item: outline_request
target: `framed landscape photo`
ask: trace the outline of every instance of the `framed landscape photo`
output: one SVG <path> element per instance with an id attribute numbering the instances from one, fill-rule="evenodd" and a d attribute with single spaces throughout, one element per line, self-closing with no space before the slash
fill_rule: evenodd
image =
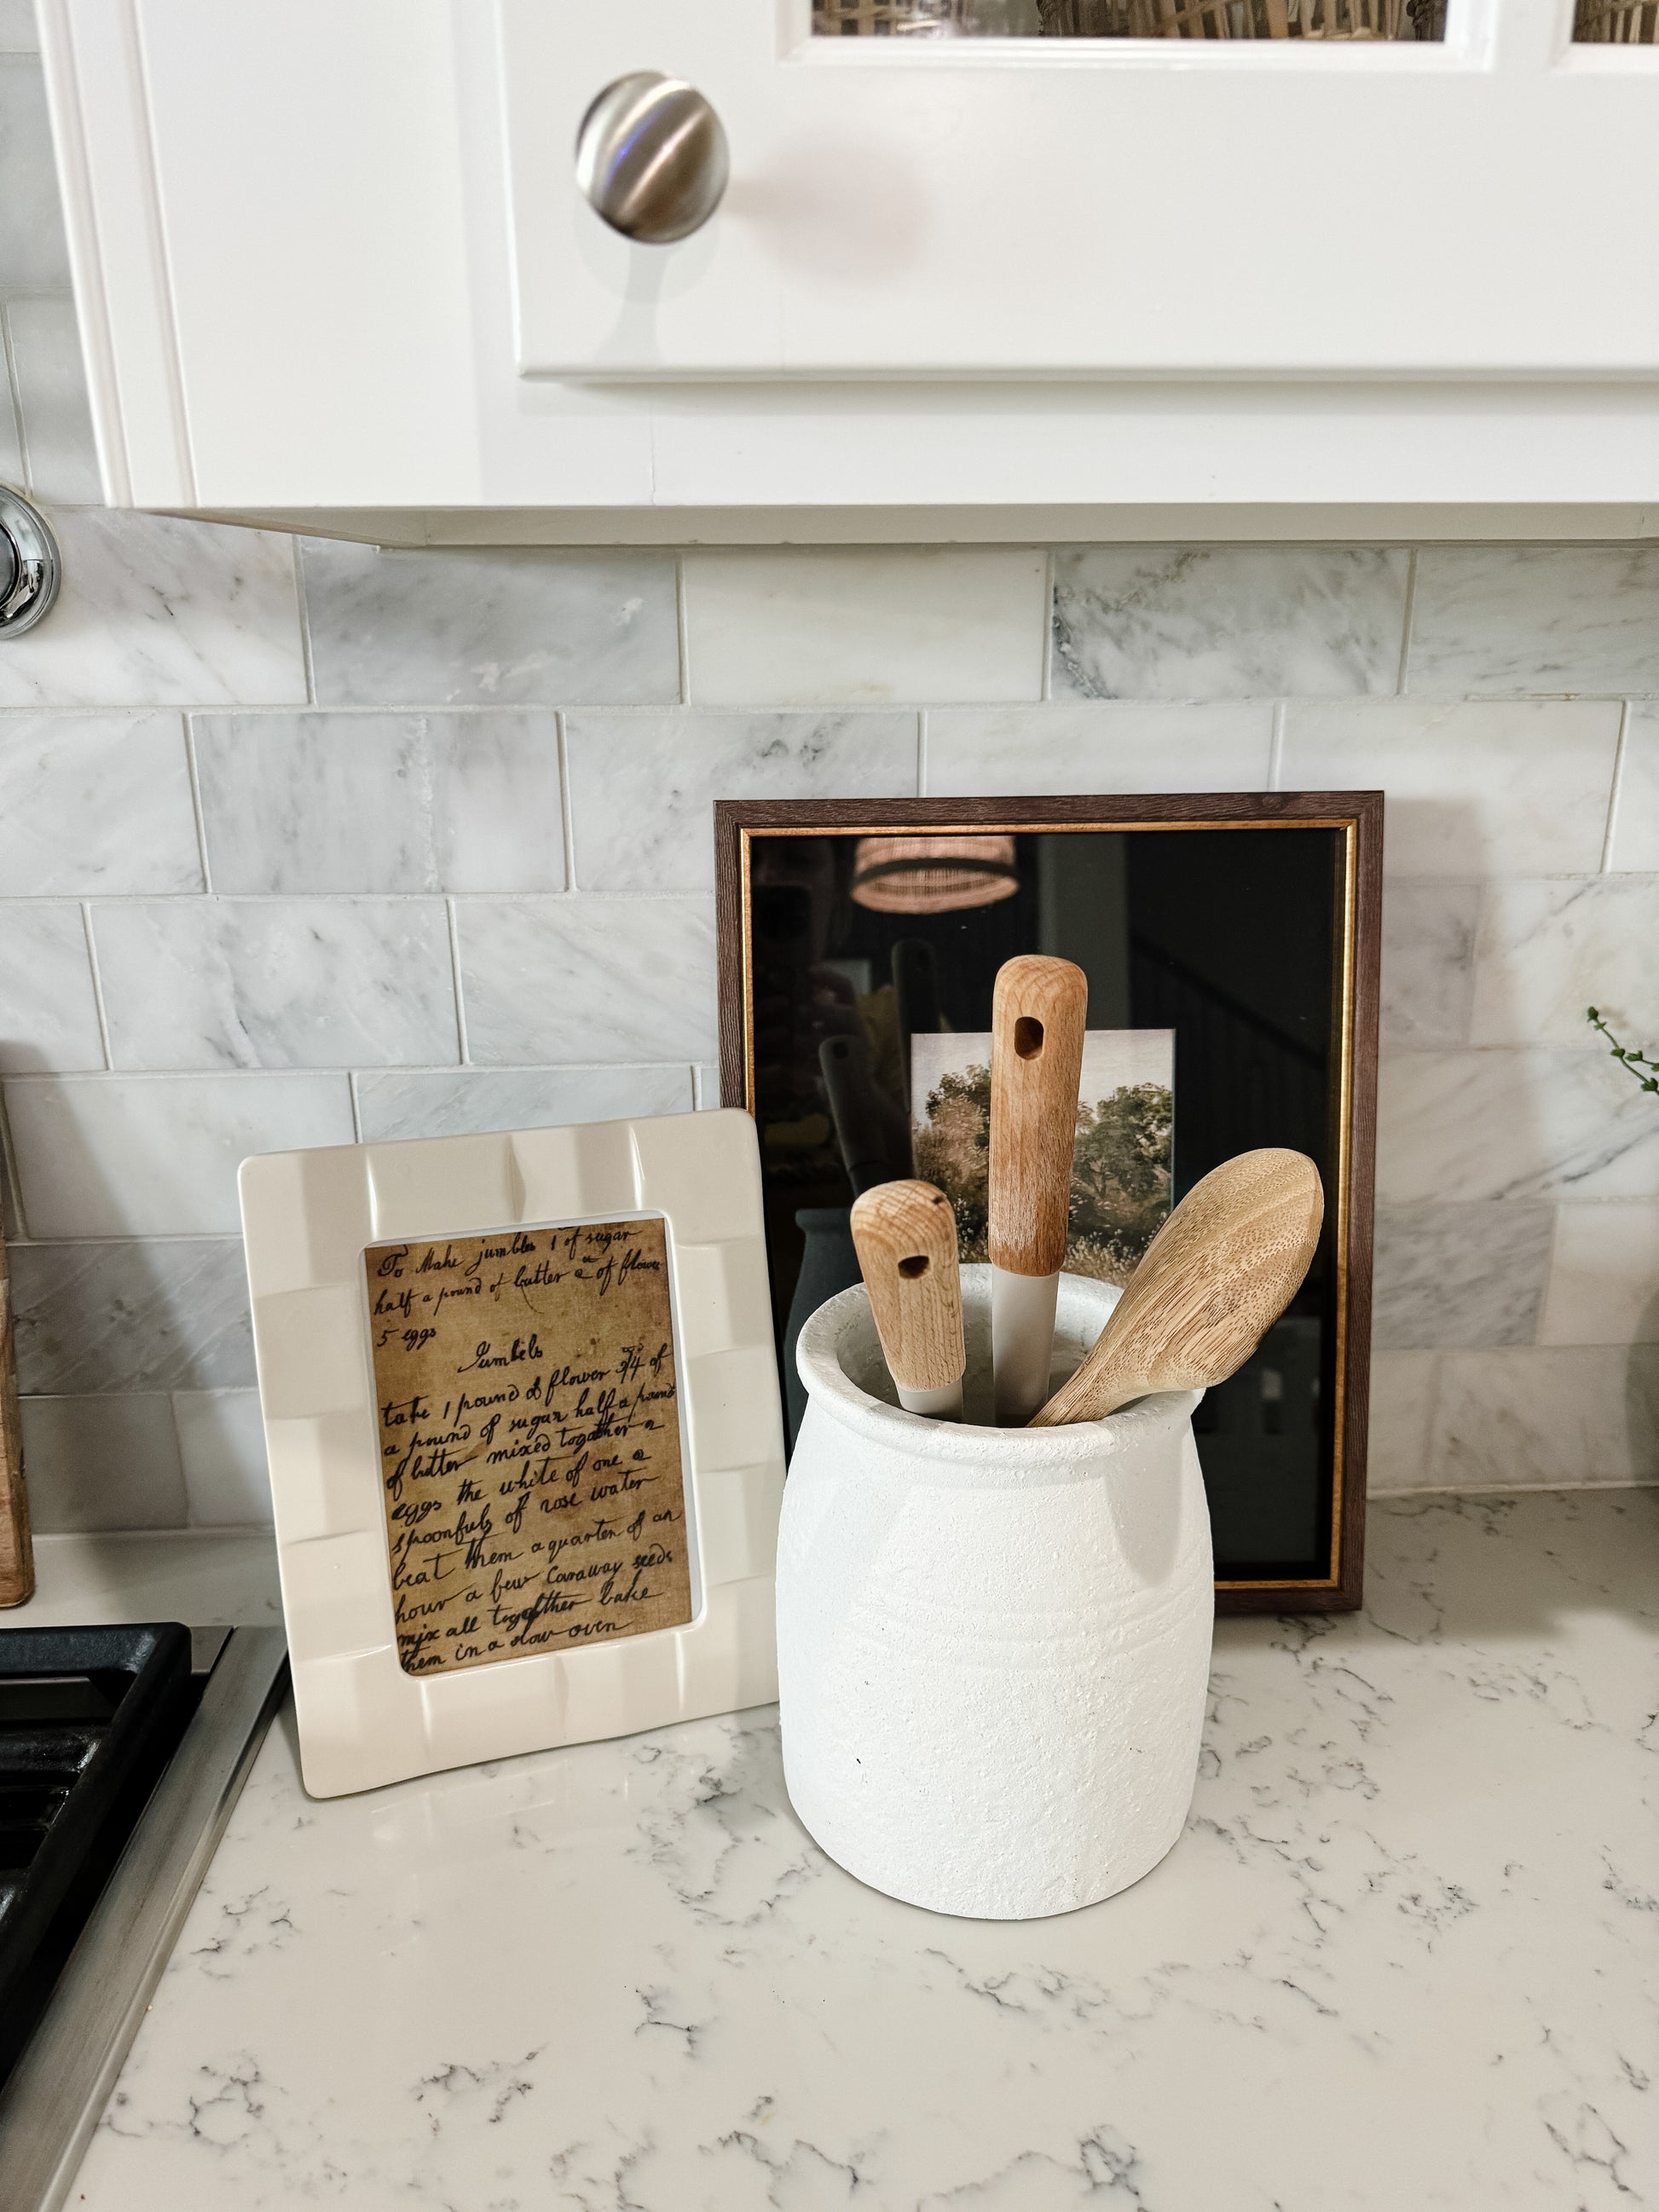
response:
<path id="1" fill-rule="evenodd" d="M 775 1695 L 773 1557 L 784 1466 L 755 1126 L 746 1113 L 717 1113 L 307 1151 L 251 1158 L 241 1169 L 242 1209 L 281 1576 L 306 1789 L 326 1796 L 461 1764 L 624 1733 L 768 1701 Z"/>
<path id="2" fill-rule="evenodd" d="M 1287 1146 L 1314 1158 L 1327 1192 L 1324 1235 L 1305 1284 L 1244 1369 L 1204 1399 L 1193 1421 L 1211 1506 L 1220 1610 L 1340 1610 L 1358 1605 L 1362 1589 L 1381 910 L 1382 793 L 1357 792 L 716 804 L 722 1101 L 754 1115 L 759 1139 L 774 1328 L 781 1371 L 804 1307 L 836 1287 L 851 1256 L 844 1218 L 855 1191 L 890 1176 L 923 1174 L 951 1194 L 964 1259 L 980 1258 L 991 995 L 997 969 L 1017 953 L 1058 954 L 1084 969 L 1090 992 L 1067 1267 L 1123 1281 L 1170 1206 L 1221 1161 L 1256 1146 Z"/>

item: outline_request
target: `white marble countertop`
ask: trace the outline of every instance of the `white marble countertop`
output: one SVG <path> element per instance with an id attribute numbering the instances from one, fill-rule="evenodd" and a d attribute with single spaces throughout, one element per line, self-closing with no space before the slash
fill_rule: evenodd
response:
<path id="1" fill-rule="evenodd" d="M 0 1628 L 177 1620 L 191 1626 L 280 1626 L 283 1620 L 274 1536 L 269 1526 L 193 1531 L 45 1534 L 33 1538 L 37 1589 L 26 1604 L 0 1611 Z"/>
<path id="2" fill-rule="evenodd" d="M 1371 1511 L 1370 1605 L 1364 1616 L 1221 1623 L 1206 1747 L 1188 1832 L 1137 1888 L 1087 1911 L 1036 1923 L 979 1923 L 934 1917 L 866 1890 L 822 1856 L 790 1814 L 770 1711 L 455 1773 L 320 1804 L 301 1794 L 289 1727 L 273 1729 L 70 2197 L 78 2212 L 252 2212 L 252 2208 L 611 2212 L 1052 2212 L 1087 2203 L 1171 2212 L 1625 2211 L 1659 2200 L 1656 1625 L 1659 1621 L 1659 1491 L 1384 1501 Z"/>

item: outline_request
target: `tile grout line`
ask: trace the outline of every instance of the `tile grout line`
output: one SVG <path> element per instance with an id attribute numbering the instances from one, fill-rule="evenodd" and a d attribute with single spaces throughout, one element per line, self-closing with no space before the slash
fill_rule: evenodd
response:
<path id="1" fill-rule="evenodd" d="M 683 708 L 690 706 L 690 666 L 684 556 L 678 553 L 675 559 L 675 582 L 679 703 Z"/>
<path id="2" fill-rule="evenodd" d="M 458 921 L 455 901 L 447 897 L 445 903 L 452 974 L 452 986 L 460 1067 L 471 1066 L 462 980 Z M 353 1079 L 354 1115 L 356 1112 L 356 1076 Z"/>
<path id="3" fill-rule="evenodd" d="M 1411 640 L 1414 615 L 1419 558 L 1418 549 L 1414 546 L 1409 550 L 1407 581 L 1400 651 L 1397 665 L 1395 697 L 1406 696 Z"/>
<path id="4" fill-rule="evenodd" d="M 84 899 L 80 902 L 84 935 L 94 997 L 94 1004 L 106 1072 L 114 1073 L 105 997 L 93 926 L 91 901 Z"/>
<path id="5" fill-rule="evenodd" d="M 569 759 L 568 734 L 565 711 L 560 710 L 555 717 L 555 735 L 560 787 L 561 825 L 564 848 L 564 895 L 568 896 L 578 890 Z"/>
<path id="6" fill-rule="evenodd" d="M 1284 737 L 1288 703 L 1281 699 L 1273 703 L 1270 736 L 1267 788 L 1270 793 L 1281 790 Z"/>
<path id="7" fill-rule="evenodd" d="M 1622 798 L 1629 731 L 1632 714 L 1632 702 L 1627 698 L 1622 704 L 1613 767 L 1610 782 L 1607 810 L 1601 860 L 1600 872 L 1604 875 L 1612 872 L 1611 861 Z"/>
<path id="8" fill-rule="evenodd" d="M 296 611 L 301 641 L 307 704 L 318 705 L 307 595 L 306 592 L 301 538 L 296 532 L 291 541 L 291 547 L 296 600 Z"/>
<path id="9" fill-rule="evenodd" d="M 27 426 L 21 402 L 21 380 L 17 367 L 11 322 L 12 299 L 9 298 L 0 304 L 0 368 L 3 368 L 6 381 L 5 403 L 10 412 L 16 441 L 20 475 L 24 488 L 33 490 Z"/>
<path id="10" fill-rule="evenodd" d="M 928 709 L 918 708 L 915 769 L 915 793 L 918 797 L 928 796 L 927 781 L 928 759 L 927 752 L 928 733 Z"/>
<path id="11" fill-rule="evenodd" d="M 181 717 L 187 774 L 202 878 L 203 894 L 176 894 L 180 896 L 212 895 L 214 890 L 209 856 L 192 716 L 186 711 Z"/>
<path id="12" fill-rule="evenodd" d="M 1043 703 L 1051 702 L 1052 690 L 1054 630 L 1055 627 L 1054 602 L 1056 568 L 1054 547 L 1045 547 L 1045 574 L 1042 617 L 1043 627 L 1040 690 L 1040 701 Z"/>
<path id="13" fill-rule="evenodd" d="M 362 1141 L 361 1108 L 358 1090 L 359 1073 L 356 1069 L 348 1071 L 348 1085 L 353 1127 L 353 1141 L 360 1145 Z"/>

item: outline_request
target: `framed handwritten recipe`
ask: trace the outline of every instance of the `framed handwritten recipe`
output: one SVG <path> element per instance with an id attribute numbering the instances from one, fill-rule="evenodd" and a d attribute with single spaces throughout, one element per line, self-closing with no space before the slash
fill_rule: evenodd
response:
<path id="1" fill-rule="evenodd" d="M 663 1220 L 632 1218 L 368 1248 L 365 1261 L 395 1625 L 401 1665 L 416 1675 L 687 1624 L 692 1618 L 690 1561 Z"/>
<path id="2" fill-rule="evenodd" d="M 326 1796 L 459 1764 L 642 1729 L 771 1699 L 776 1690 L 770 1615 L 783 1443 L 771 1342 L 757 1146 L 750 1116 L 732 1111 L 268 1156 L 243 1164 L 241 1194 L 259 1376 L 306 1788 Z"/>

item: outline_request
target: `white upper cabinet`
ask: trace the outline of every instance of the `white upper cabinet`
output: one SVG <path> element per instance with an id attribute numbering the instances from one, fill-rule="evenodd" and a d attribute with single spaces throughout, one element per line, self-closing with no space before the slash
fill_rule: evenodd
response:
<path id="1" fill-rule="evenodd" d="M 522 369 L 530 375 L 874 377 L 1650 374 L 1659 370 L 1659 51 L 1568 46 L 1571 17 L 1555 0 L 1452 0 L 1449 39 L 1111 40 L 811 36 L 811 8 L 765 0 L 501 0 L 501 20 Z M 642 65 L 690 80 L 714 106 L 731 145 L 732 183 L 723 212 L 683 245 L 644 248 L 604 232 L 572 195 L 570 153 L 586 105 L 605 84 Z M 1221 21 L 1265 0 L 1223 0 Z"/>
<path id="2" fill-rule="evenodd" d="M 43 43 L 108 491 L 137 505 L 318 517 L 379 537 L 953 536 L 1048 531 L 1136 535 L 1207 514 L 1217 535 L 1434 510 L 1458 527 L 1648 526 L 1659 501 L 1659 62 L 1652 0 L 1580 0 L 1580 45 L 1570 0 L 43 0 Z M 688 81 L 720 118 L 731 179 L 713 216 L 677 244 L 637 244 L 606 226 L 578 184 L 575 142 L 595 96 L 637 70 Z"/>

